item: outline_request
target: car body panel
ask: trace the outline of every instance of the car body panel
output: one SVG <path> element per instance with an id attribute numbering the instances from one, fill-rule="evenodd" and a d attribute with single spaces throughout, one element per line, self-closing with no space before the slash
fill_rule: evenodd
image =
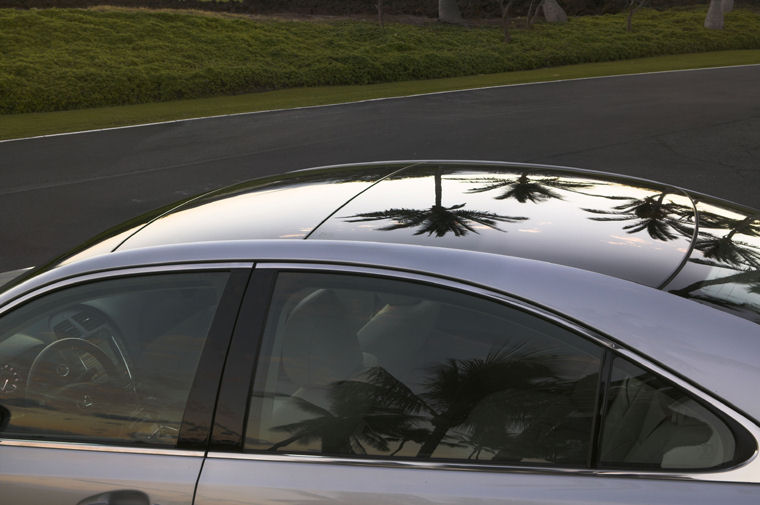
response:
<path id="1" fill-rule="evenodd" d="M 192 502 L 195 485 L 203 463 L 203 453 L 176 455 L 169 451 L 142 452 L 115 448 L 109 451 L 97 450 L 84 450 L 80 447 L 65 448 L 67 444 L 61 444 L 56 448 L 21 446 L 11 446 L 8 442 L 0 441 L 0 488 L 2 492 L 1 502 L 15 505 L 68 504 L 74 505 L 87 498 L 115 490 L 138 490 L 147 494 L 152 503 L 164 505 L 186 505 Z"/>
<path id="2" fill-rule="evenodd" d="M 730 485 L 712 483 L 609 477 L 592 478 L 584 475 L 535 474 L 518 471 L 495 472 L 443 470 L 415 468 L 385 468 L 380 465 L 356 465 L 312 463 L 293 463 L 262 460 L 243 460 L 212 454 L 204 465 L 196 497 L 196 505 L 330 504 L 361 505 L 427 505 L 436 503 L 454 505 L 496 504 L 511 505 L 577 505 L 651 505 L 655 503 L 691 505 L 713 505 L 717 503 L 757 504 L 758 488 L 754 485 Z"/>
<path id="3" fill-rule="evenodd" d="M 671 294 L 635 283 L 570 267 L 533 260 L 451 249 L 404 245 L 335 241 L 256 240 L 190 244 L 149 248 L 119 252 L 94 258 L 43 273 L 0 295 L 0 312 L 16 297 L 19 303 L 28 290 L 43 286 L 55 280 L 97 271 L 134 266 L 225 261 L 258 261 L 328 263 L 378 267 L 421 273 L 458 280 L 504 293 L 549 309 L 605 334 L 711 392 L 756 420 L 760 418 L 760 405 L 754 388 L 760 375 L 758 326 L 751 322 Z"/>
<path id="4" fill-rule="evenodd" d="M 450 247 L 531 258 L 599 272 L 670 291 L 757 322 L 760 318 L 758 277 L 760 273 L 760 211 L 655 181 L 575 168 L 499 162 L 406 160 L 320 167 L 245 182 L 152 211 L 105 232 L 49 264 L 23 274 L 8 285 L 50 269 L 113 251 L 194 241 L 299 238 L 379 241 Z M 715 268 L 696 268 L 712 236 L 705 229 L 715 225 L 715 215 L 723 216 L 718 226 L 730 239 L 736 231 L 729 229 L 748 217 L 755 223 L 728 243 L 734 258 Z M 720 267 L 742 274 L 738 282 L 746 298 L 737 306 L 733 279 L 715 282 Z M 696 283 L 729 284 L 724 290 L 711 289 L 708 297 Z M 736 249 L 743 258 L 736 264 Z M 702 210 L 695 214 L 696 203 Z"/>

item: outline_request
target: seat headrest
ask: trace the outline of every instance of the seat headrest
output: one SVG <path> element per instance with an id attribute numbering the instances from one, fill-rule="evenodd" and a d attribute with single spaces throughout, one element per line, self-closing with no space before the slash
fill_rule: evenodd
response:
<path id="1" fill-rule="evenodd" d="M 341 302 L 334 292 L 328 289 L 320 289 L 304 298 L 294 309 L 286 321 L 282 336 L 282 366 L 285 373 L 293 383 L 301 387 L 325 387 L 336 381 L 349 379 L 362 368 L 362 354 L 351 323 Z"/>

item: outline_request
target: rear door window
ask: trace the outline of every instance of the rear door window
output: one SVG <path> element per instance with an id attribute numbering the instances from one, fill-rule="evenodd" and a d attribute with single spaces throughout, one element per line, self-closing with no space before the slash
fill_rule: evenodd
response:
<path id="1" fill-rule="evenodd" d="M 245 446 L 247 450 L 355 456 L 373 456 L 529 464 L 588 465 L 602 349 L 571 332 L 539 318 L 486 299 L 447 289 L 408 282 L 369 277 L 306 273 L 283 273 L 278 278 L 254 384 Z"/>

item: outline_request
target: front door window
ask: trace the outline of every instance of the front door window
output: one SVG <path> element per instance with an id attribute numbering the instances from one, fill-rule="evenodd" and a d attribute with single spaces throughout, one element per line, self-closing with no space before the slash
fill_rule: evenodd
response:
<path id="1" fill-rule="evenodd" d="M 229 274 L 224 272 L 189 272 L 109 279 L 66 288 L 40 297 L 14 310 L 0 319 L 0 405 L 6 413 L 0 437 L 44 440 L 170 446 L 176 444 L 186 402 L 206 338 Z"/>

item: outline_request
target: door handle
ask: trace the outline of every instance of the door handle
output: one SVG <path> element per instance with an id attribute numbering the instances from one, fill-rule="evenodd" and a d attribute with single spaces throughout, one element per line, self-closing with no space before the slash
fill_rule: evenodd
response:
<path id="1" fill-rule="evenodd" d="M 151 505 L 148 495 L 143 492 L 134 490 L 116 490 L 86 498 L 78 503 L 78 505 Z"/>

